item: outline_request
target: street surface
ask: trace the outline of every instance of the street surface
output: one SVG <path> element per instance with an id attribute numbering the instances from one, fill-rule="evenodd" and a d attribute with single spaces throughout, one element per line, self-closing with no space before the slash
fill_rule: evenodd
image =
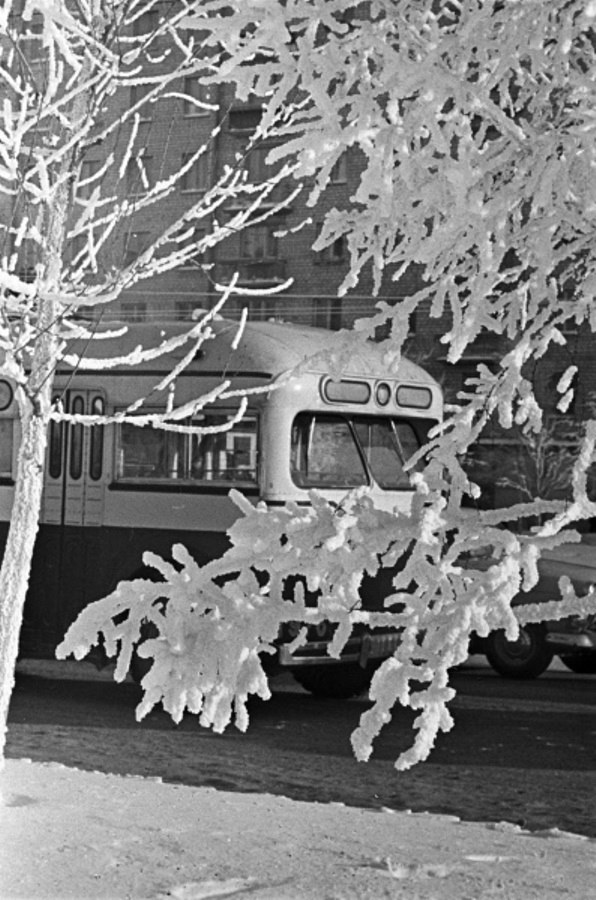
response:
<path id="1" fill-rule="evenodd" d="M 158 777 L 167 781 L 234 791 L 263 792 L 304 800 L 332 801 L 360 807 L 422 810 L 455 814 L 465 819 L 514 822 L 529 828 L 557 828 L 596 836 L 596 676 L 577 676 L 561 668 L 530 682 L 505 680 L 484 665 L 463 668 L 452 675 L 458 695 L 451 708 L 456 724 L 452 732 L 441 737 L 429 761 L 405 773 L 396 773 L 391 763 L 410 742 L 413 715 L 399 707 L 376 743 L 371 762 L 358 764 L 352 756 L 349 738 L 368 702 L 365 697 L 349 701 L 315 700 L 286 676 L 273 680 L 274 697 L 269 702 L 253 701 L 249 731 L 243 736 L 233 727 L 220 736 L 200 728 L 190 715 L 177 727 L 158 709 L 138 725 L 133 714 L 141 689 L 129 682 L 117 686 L 104 675 L 73 679 L 72 668 L 58 678 L 36 673 L 35 664 L 20 669 L 10 711 L 7 756 L 42 761 L 52 760 L 90 770 Z"/>

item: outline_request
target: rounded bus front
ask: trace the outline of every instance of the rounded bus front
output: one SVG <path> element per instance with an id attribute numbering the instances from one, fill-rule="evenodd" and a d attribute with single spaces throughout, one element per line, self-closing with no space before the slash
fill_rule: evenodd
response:
<path id="1" fill-rule="evenodd" d="M 190 411 L 167 428 L 156 427 L 155 418 L 166 409 L 169 394 L 155 388 L 180 359 L 168 357 L 128 369 L 65 369 L 56 373 L 55 390 L 61 408 L 72 419 L 51 422 L 39 532 L 21 638 L 21 656 L 50 656 L 81 608 L 110 592 L 118 582 L 139 575 L 146 549 L 168 557 L 174 543 L 184 543 L 200 565 L 222 555 L 229 544 L 226 532 L 239 513 L 229 494 L 234 487 L 251 500 L 274 505 L 294 501 L 308 505 L 311 490 L 338 504 L 354 488 L 365 488 L 380 509 L 407 511 L 413 495 L 406 464 L 425 442 L 429 429 L 442 417 L 441 389 L 422 369 L 404 360 L 396 373 L 386 371 L 382 349 L 372 345 L 352 354 L 339 379 L 334 375 L 329 358 L 332 336 L 329 332 L 270 323 L 248 324 L 235 350 L 237 323 L 218 322 L 214 336 L 175 378 L 175 404 Z M 394 650 L 396 636 L 355 631 L 341 665 L 324 653 L 330 636 L 323 630 L 309 636 L 308 644 L 293 655 L 286 653 L 283 634 L 276 664 L 295 669 L 303 683 L 320 694 L 356 689 L 371 667 Z M 1 527 L 6 535 L 19 430 L 13 397 L 0 414 L 1 453 L 0 494 Z M 126 337 L 101 343 L 101 357 L 122 355 L 128 346 L 147 345 L 155 338 L 155 326 L 130 326 Z M 391 588 L 390 574 L 363 581 L 361 601 L 367 607 L 378 608 Z M 192 411 L 193 400 L 214 391 L 226 378 L 230 385 L 217 400 Z M 248 409 L 240 416 L 240 392 L 248 391 Z M 146 398 L 133 413 L 123 415 L 141 397 Z"/>

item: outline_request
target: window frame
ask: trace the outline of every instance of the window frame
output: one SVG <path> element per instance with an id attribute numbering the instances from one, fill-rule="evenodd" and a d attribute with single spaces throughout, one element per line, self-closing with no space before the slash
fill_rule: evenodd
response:
<path id="1" fill-rule="evenodd" d="M 133 198 L 145 196 L 152 188 L 155 182 L 153 175 L 153 156 L 142 152 L 128 161 L 126 168 L 125 179 L 127 196 Z M 147 183 L 146 186 L 143 182 L 143 175 Z"/>
<path id="2" fill-rule="evenodd" d="M 6 456 L 7 467 L 4 469 L 0 466 L 0 483 L 5 484 L 13 480 L 14 465 L 16 421 L 14 416 L 0 416 L 0 422 L 9 423 L 9 428 L 10 436 L 2 433 L 3 444 L 6 444 L 7 451 Z M 4 462 L 1 458 L 0 462 Z"/>
<path id="3" fill-rule="evenodd" d="M 347 173 L 347 157 L 344 151 L 338 158 L 333 165 L 329 175 L 329 185 L 335 185 L 346 184 L 348 180 Z"/>
<path id="4" fill-rule="evenodd" d="M 239 259 L 244 262 L 251 263 L 256 263 L 265 261 L 276 260 L 279 258 L 279 239 L 275 236 L 275 232 L 279 229 L 279 225 L 264 222 L 253 225 L 249 225 L 240 231 L 239 240 Z M 248 253 L 246 248 L 250 246 L 251 239 L 254 239 L 254 246 L 258 248 L 260 243 L 264 251 L 260 256 L 258 253 Z M 263 235 L 264 239 L 261 244 L 261 239 L 256 240 L 256 235 Z"/>
<path id="5" fill-rule="evenodd" d="M 204 153 L 195 158 L 192 164 L 180 177 L 180 190 L 182 194 L 201 193 L 205 193 L 209 185 L 209 177 L 208 156 Z M 183 152 L 181 160 L 183 166 L 187 165 L 197 153 L 193 152 Z"/>
<path id="6" fill-rule="evenodd" d="M 123 261 L 125 266 L 130 266 L 151 246 L 152 240 L 152 235 L 151 231 L 145 230 L 129 231 L 126 235 L 124 245 L 124 257 Z"/>
<path id="7" fill-rule="evenodd" d="M 98 159 L 86 159 L 81 162 L 80 175 L 76 189 L 76 201 L 78 202 L 90 200 L 92 193 L 98 186 L 97 175 L 101 169 L 102 165 L 102 161 Z"/>
<path id="8" fill-rule="evenodd" d="M 182 114 L 184 119 L 201 118 L 212 115 L 212 110 L 204 109 L 199 105 L 186 98 L 191 97 L 195 100 L 200 102 L 209 103 L 209 87 L 201 82 L 200 76 L 194 75 L 185 75 L 183 83 L 183 91 L 184 97 L 182 103 Z M 197 85 L 196 93 L 192 87 L 193 83 Z"/>
<path id="9" fill-rule="evenodd" d="M 404 424 L 411 428 L 419 449 L 423 444 L 417 425 L 417 421 L 401 415 L 372 415 L 368 412 L 361 411 L 301 410 L 294 416 L 290 432 L 290 478 L 295 486 L 304 490 L 318 489 L 347 491 L 363 486 L 374 486 L 384 493 L 410 491 L 412 488 L 408 474 L 404 472 L 403 467 L 413 454 L 406 459 L 403 444 L 398 432 L 399 425 Z M 346 422 L 367 480 L 362 484 L 347 483 L 347 481 L 298 480 L 296 476 L 298 469 L 293 466 L 295 450 L 292 438 L 298 419 L 303 416 L 310 417 L 309 427 L 311 431 L 317 418 Z M 380 422 L 389 422 L 402 469 L 403 483 L 386 486 L 380 483 L 357 430 L 359 424 L 371 425 Z"/>
<path id="10" fill-rule="evenodd" d="M 313 251 L 314 259 L 315 264 L 324 265 L 342 265 L 346 263 L 348 256 L 347 236 L 342 234 L 321 250 Z M 318 239 L 323 227 L 322 223 L 318 223 L 316 227 L 316 238 Z"/>
<path id="11" fill-rule="evenodd" d="M 220 474 L 213 476 L 214 468 L 210 476 L 193 477 L 190 473 L 195 458 L 193 442 L 198 436 L 187 432 L 174 432 L 167 430 L 135 426 L 128 422 L 119 423 L 116 427 L 114 442 L 113 482 L 109 487 L 121 490 L 166 490 L 199 493 L 228 493 L 233 486 L 249 493 L 258 491 L 260 479 L 260 449 L 261 445 L 260 418 L 256 410 L 250 409 L 231 429 L 201 436 L 197 449 L 202 440 L 214 439 L 214 445 L 222 435 L 225 441 L 224 447 L 214 446 L 210 452 L 216 454 L 234 452 L 228 447 L 235 439 L 247 437 L 253 445 L 248 451 L 255 454 L 248 469 L 253 474 L 248 478 L 229 477 Z M 176 441 L 181 441 L 181 451 L 184 458 L 184 471 L 182 475 L 165 474 L 129 475 L 122 474 L 125 460 L 119 458 L 122 450 L 122 429 L 128 425 L 142 434 L 145 429 L 153 435 L 157 432 L 164 437 L 158 455 L 163 452 L 167 466 L 174 455 L 170 456 L 169 445 Z M 193 420 L 196 426 L 209 427 L 209 419 L 234 418 L 234 411 L 218 411 Z M 222 473 L 238 471 L 238 467 L 223 466 Z M 188 425 L 190 419 L 179 424 Z"/>
<path id="12" fill-rule="evenodd" d="M 139 83 L 130 86 L 130 104 L 131 108 L 138 105 L 137 113 L 141 122 L 151 121 L 152 116 L 150 109 L 151 102 L 146 99 L 153 89 L 154 85 L 150 83 Z"/>
<path id="13" fill-rule="evenodd" d="M 121 314 L 124 321 L 131 323 L 143 322 L 147 320 L 147 304 L 145 300 L 123 299 L 120 305 Z"/>

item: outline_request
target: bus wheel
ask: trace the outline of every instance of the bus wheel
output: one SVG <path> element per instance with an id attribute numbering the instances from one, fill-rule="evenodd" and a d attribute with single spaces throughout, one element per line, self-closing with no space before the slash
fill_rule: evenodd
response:
<path id="1" fill-rule="evenodd" d="M 133 653 L 129 669 L 131 677 L 135 683 L 140 685 L 144 677 L 150 669 L 154 659 L 148 658 L 140 657 L 135 649 Z"/>
<path id="2" fill-rule="evenodd" d="M 570 671 L 579 674 L 596 674 L 596 653 L 591 652 L 584 654 L 564 654 L 559 656 L 561 660 Z"/>
<path id="3" fill-rule="evenodd" d="M 135 683 L 140 684 L 152 665 L 154 661 L 152 657 L 148 658 L 139 656 L 137 651 L 139 646 L 147 639 L 157 637 L 158 633 L 156 626 L 152 623 L 144 621 L 141 627 L 141 640 L 140 644 L 136 645 L 132 655 L 130 666 L 130 673 L 132 678 Z"/>
<path id="4" fill-rule="evenodd" d="M 322 698 L 347 699 L 358 695 L 369 688 L 374 669 L 364 668 L 357 664 L 341 664 L 331 664 L 301 668 L 293 670 L 294 679 L 315 697 Z"/>
<path id="5" fill-rule="evenodd" d="M 531 624 L 524 626 L 520 626 L 518 639 L 514 641 L 508 641 L 503 630 L 492 632 L 486 640 L 486 656 L 493 669 L 503 676 L 508 678 L 529 679 L 537 677 L 547 669 L 553 658 L 553 653 L 544 640 L 545 630 L 538 625 Z"/>

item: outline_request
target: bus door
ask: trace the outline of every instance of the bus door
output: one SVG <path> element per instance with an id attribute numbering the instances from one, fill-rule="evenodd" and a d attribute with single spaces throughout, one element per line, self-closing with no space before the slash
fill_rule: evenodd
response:
<path id="1" fill-rule="evenodd" d="M 102 570 L 102 525 L 104 502 L 104 426 L 88 426 L 78 423 L 50 422 L 39 535 L 36 544 L 24 624 L 29 646 L 33 642 L 41 656 L 52 651 L 80 610 L 92 599 L 97 599 L 97 586 Z M 105 398 L 99 390 L 70 390 L 62 398 L 65 410 L 73 415 L 102 414 L 105 409 Z"/>
<path id="2" fill-rule="evenodd" d="M 80 526 L 98 526 L 102 524 L 104 499 L 103 461 L 104 426 L 87 426 L 77 423 L 51 422 L 50 428 L 41 521 L 46 524 Z M 65 411 L 73 415 L 100 415 L 104 413 L 105 403 L 103 395 L 97 391 L 73 391 L 68 392 L 64 400 Z"/>

